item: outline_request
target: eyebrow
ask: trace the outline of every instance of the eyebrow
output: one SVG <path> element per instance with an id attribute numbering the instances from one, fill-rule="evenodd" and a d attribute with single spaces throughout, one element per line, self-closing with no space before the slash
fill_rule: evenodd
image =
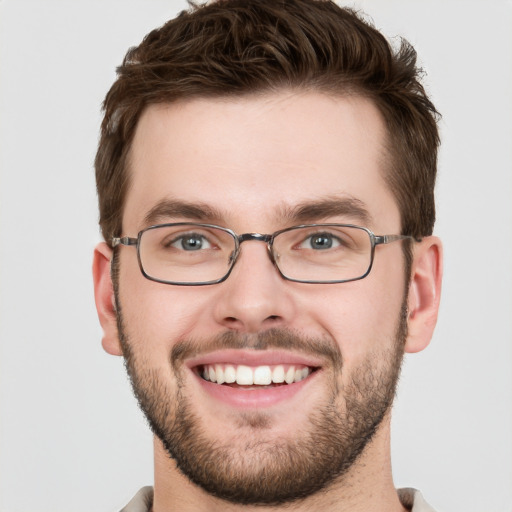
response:
<path id="1" fill-rule="evenodd" d="M 372 218 L 364 203 L 359 199 L 349 196 L 340 197 L 330 196 L 322 199 L 303 202 L 293 206 L 284 205 L 279 208 L 276 218 L 290 224 L 313 223 L 322 220 L 328 220 L 334 217 L 342 217 L 347 220 L 361 223 L 366 226 L 371 224 Z M 144 225 L 148 226 L 176 219 L 192 220 L 211 223 L 222 223 L 225 216 L 221 211 L 205 203 L 195 203 L 179 200 L 166 198 L 161 200 L 147 212 L 144 218 Z"/>
<path id="2" fill-rule="evenodd" d="M 290 208 L 285 206 L 282 212 L 282 216 L 291 222 L 299 223 L 314 222 L 328 219 L 334 217 L 344 217 L 362 223 L 366 226 L 371 224 L 372 218 L 364 203 L 359 199 L 349 196 L 341 197 L 332 196 L 322 199 L 300 203 Z"/>
<path id="3" fill-rule="evenodd" d="M 223 217 L 220 211 L 204 203 L 193 203 L 179 200 L 169 199 L 162 199 L 153 207 L 148 211 L 144 218 L 144 222 L 146 226 L 156 224 L 162 221 L 179 218 L 191 219 L 199 221 L 207 221 L 219 220 Z"/>

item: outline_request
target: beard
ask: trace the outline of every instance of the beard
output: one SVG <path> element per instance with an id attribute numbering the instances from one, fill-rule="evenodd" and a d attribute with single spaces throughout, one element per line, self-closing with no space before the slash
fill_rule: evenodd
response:
<path id="1" fill-rule="evenodd" d="M 406 300 L 404 299 L 397 326 L 390 348 L 373 352 L 358 366 L 350 369 L 350 377 L 342 382 L 343 360 L 338 344 L 330 339 L 305 337 L 286 329 L 273 329 L 252 335 L 227 332 L 210 340 L 183 340 L 175 343 L 169 357 L 169 367 L 176 379 L 176 385 L 170 385 L 169 374 L 148 366 L 143 354 L 136 353 L 121 313 L 119 298 L 116 293 L 119 332 L 126 367 L 136 398 L 151 428 L 179 469 L 188 479 L 212 495 L 232 503 L 250 505 L 281 505 L 306 498 L 342 480 L 371 440 L 392 405 L 400 372 L 407 332 Z M 242 435 L 223 442 L 209 435 L 208 426 L 195 412 L 197 403 L 187 395 L 183 362 L 189 357 L 221 348 L 266 349 L 291 349 L 302 353 L 325 357 L 331 378 L 324 397 L 307 416 L 307 421 L 291 435 L 279 439 L 268 434 L 273 417 L 262 411 L 240 413 L 236 421 Z M 389 340 L 383 339 L 376 346 L 390 346 Z"/>

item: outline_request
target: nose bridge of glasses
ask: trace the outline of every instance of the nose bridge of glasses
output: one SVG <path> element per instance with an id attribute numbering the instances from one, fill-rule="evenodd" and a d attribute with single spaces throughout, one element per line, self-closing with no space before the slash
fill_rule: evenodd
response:
<path id="1" fill-rule="evenodd" d="M 269 234 L 251 233 L 245 233 L 237 236 L 237 240 L 238 242 L 236 251 L 232 254 L 230 259 L 234 262 L 238 257 L 240 253 L 241 249 L 241 243 L 247 241 L 258 241 L 266 243 L 270 259 L 271 259 L 272 263 L 275 263 L 272 252 L 271 243 L 273 236 Z"/>
<path id="2" fill-rule="evenodd" d="M 272 239 L 272 235 L 267 234 L 253 233 L 246 233 L 244 234 L 238 235 L 238 239 L 239 243 L 241 243 L 245 241 L 253 240 L 260 241 L 264 242 L 268 244 L 271 240 Z"/>

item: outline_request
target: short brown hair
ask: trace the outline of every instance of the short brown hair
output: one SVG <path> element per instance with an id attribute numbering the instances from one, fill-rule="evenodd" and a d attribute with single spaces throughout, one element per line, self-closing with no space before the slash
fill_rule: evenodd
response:
<path id="1" fill-rule="evenodd" d="M 382 34 L 353 10 L 339 7 L 330 0 L 217 0 L 201 7 L 191 3 L 191 8 L 147 35 L 139 46 L 130 49 L 117 71 L 118 77 L 108 93 L 103 104 L 104 116 L 95 163 L 102 235 L 109 244 L 112 236 L 121 236 L 124 201 L 129 183 L 129 152 L 139 117 L 148 105 L 196 97 L 235 96 L 293 88 L 323 91 L 334 95 L 359 94 L 371 99 L 381 112 L 388 131 L 387 145 L 388 159 L 385 178 L 396 199 L 401 215 L 402 233 L 419 238 L 432 234 L 435 217 L 434 190 L 439 140 L 436 120 L 439 115 L 420 84 L 421 72 L 416 65 L 416 52 L 404 39 L 395 51 Z"/>

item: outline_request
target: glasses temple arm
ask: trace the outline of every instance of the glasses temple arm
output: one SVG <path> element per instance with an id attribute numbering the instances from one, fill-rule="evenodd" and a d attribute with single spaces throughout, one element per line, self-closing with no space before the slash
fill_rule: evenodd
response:
<path id="1" fill-rule="evenodd" d="M 132 245 L 137 245 L 138 240 L 137 238 L 123 237 L 113 237 L 111 240 L 112 247 L 114 248 L 118 246 L 119 245 L 131 246 Z"/>
<path id="2" fill-rule="evenodd" d="M 423 238 L 417 238 L 412 236 L 406 235 L 375 235 L 375 245 L 383 244 L 387 244 L 396 241 L 409 239 L 417 242 L 421 242 Z"/>

